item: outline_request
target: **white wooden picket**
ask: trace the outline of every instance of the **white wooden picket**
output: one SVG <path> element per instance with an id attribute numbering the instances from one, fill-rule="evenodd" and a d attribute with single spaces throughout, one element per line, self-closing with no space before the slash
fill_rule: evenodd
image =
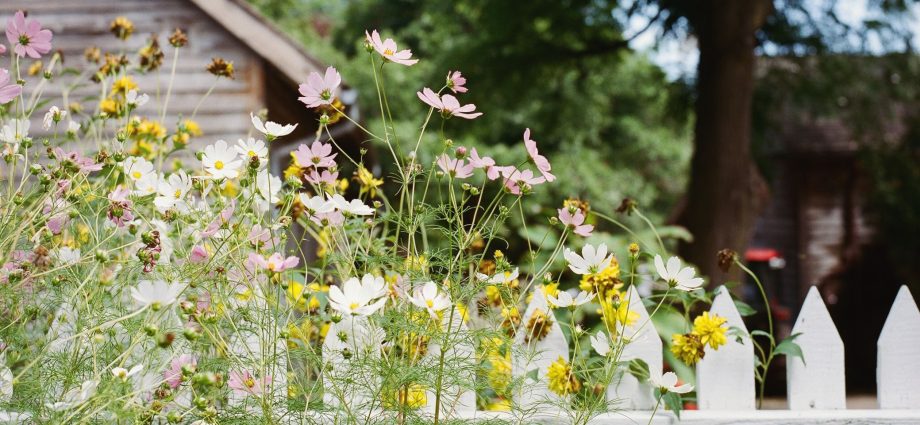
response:
<path id="1" fill-rule="evenodd" d="M 877 391 L 879 404 L 882 409 L 920 409 L 920 312 L 907 286 L 901 286 L 878 340 Z"/>
<path id="2" fill-rule="evenodd" d="M 844 345 L 817 288 L 813 286 L 809 290 L 792 331 L 793 334 L 800 334 L 795 340 L 803 352 L 803 358 L 787 357 L 787 393 L 790 410 L 827 409 L 844 409 L 846 405 L 844 358 Z"/>
<path id="3" fill-rule="evenodd" d="M 629 342 L 625 347 L 620 358 L 624 361 L 635 359 L 644 360 L 649 367 L 650 375 L 660 375 L 662 371 L 663 358 L 662 351 L 662 342 L 650 319 L 649 314 L 644 305 L 638 292 L 634 286 L 630 286 L 625 295 L 630 311 L 638 314 L 637 320 L 631 325 L 622 330 L 621 338 L 626 338 Z M 608 400 L 616 402 L 615 407 L 625 409 L 635 409 L 639 410 L 652 409 L 656 403 L 653 393 L 653 388 L 648 382 L 640 383 L 634 375 L 625 372 L 619 379 L 611 384 L 607 391 Z"/>
<path id="4" fill-rule="evenodd" d="M 749 410 L 755 408 L 754 361 L 754 346 L 749 338 L 740 339 L 729 337 L 726 344 L 717 350 L 706 350 L 706 355 L 697 365 L 697 394 L 699 407 L 703 410 Z M 726 318 L 728 328 L 738 328 L 747 334 L 747 329 L 727 288 L 723 286 L 718 289 L 709 314 Z"/>
<path id="5" fill-rule="evenodd" d="M 569 361 L 568 344 L 560 326 L 555 319 L 541 288 L 536 288 L 533 293 L 531 301 L 522 317 L 522 328 L 516 333 L 512 355 L 512 374 L 515 379 L 530 379 L 526 377 L 532 370 L 537 370 L 537 383 L 528 382 L 521 386 L 515 397 L 520 406 L 531 407 L 553 400 L 558 400 L 559 396 L 548 389 L 547 371 L 550 365 L 561 357 L 566 361 Z M 531 318 L 540 312 L 547 314 L 552 320 L 549 332 L 543 338 L 531 338 L 526 327 Z M 543 330 L 538 330 L 531 333 L 538 333 Z"/>

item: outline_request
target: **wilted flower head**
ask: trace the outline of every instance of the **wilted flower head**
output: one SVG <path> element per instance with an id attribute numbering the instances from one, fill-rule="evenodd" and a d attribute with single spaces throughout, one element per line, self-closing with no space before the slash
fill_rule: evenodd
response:
<path id="1" fill-rule="evenodd" d="M 17 11 L 13 17 L 7 21 L 6 33 L 7 39 L 16 55 L 20 57 L 28 56 L 35 59 L 39 59 L 44 54 L 48 53 L 51 49 L 52 32 L 47 29 L 43 29 L 37 20 L 26 20 L 23 11 Z"/>
<path id="2" fill-rule="evenodd" d="M 382 40 L 377 31 L 373 30 L 370 34 L 366 30 L 366 42 L 378 53 L 386 60 L 399 64 L 407 66 L 411 66 L 419 61 L 416 59 L 410 59 L 412 55 L 411 50 L 407 49 L 399 51 L 396 42 L 389 38 Z"/>
<path id="3" fill-rule="evenodd" d="M 184 47 L 188 42 L 188 38 L 186 34 L 179 28 L 175 28 L 174 32 L 170 36 L 168 40 L 170 44 L 174 47 L 179 48 Z"/>
<path id="4" fill-rule="evenodd" d="M 124 16 L 121 16 L 114 19 L 111 23 L 109 28 L 113 35 L 120 39 L 125 40 L 134 32 L 134 24 Z"/>
<path id="5" fill-rule="evenodd" d="M 225 77 L 230 79 L 234 79 L 234 67 L 232 61 L 227 61 L 222 58 L 217 57 L 212 59 L 211 63 L 206 67 L 207 71 L 213 75 L 220 77 Z"/>

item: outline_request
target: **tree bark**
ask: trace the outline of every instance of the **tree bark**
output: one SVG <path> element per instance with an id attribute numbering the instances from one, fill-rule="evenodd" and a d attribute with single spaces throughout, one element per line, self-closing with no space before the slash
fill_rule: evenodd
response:
<path id="1" fill-rule="evenodd" d="M 751 122 L 756 40 L 755 34 L 773 8 L 770 0 L 700 0 L 688 16 L 692 30 L 698 38 L 699 52 L 694 150 L 686 199 L 679 221 L 695 237 L 692 242 L 681 244 L 679 251 L 684 258 L 697 266 L 700 273 L 719 283 L 727 279 L 738 278 L 738 274 L 726 275 L 717 267 L 716 252 L 727 247 L 742 254 L 750 239 L 755 221 L 767 198 L 767 187 L 751 156 Z"/>

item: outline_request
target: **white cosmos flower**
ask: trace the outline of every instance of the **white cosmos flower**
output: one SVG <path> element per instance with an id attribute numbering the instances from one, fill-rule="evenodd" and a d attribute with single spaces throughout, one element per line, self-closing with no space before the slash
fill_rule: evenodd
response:
<path id="1" fill-rule="evenodd" d="M 509 284 L 518 278 L 519 274 L 519 268 L 515 268 L 510 271 L 500 272 L 490 276 L 481 273 L 477 273 L 477 278 L 482 281 L 492 284 L 496 285 L 505 284 Z"/>
<path id="2" fill-rule="evenodd" d="M 11 144 L 16 145 L 21 141 L 27 137 L 30 126 L 30 121 L 22 119 L 14 119 L 16 118 L 7 120 L 7 124 L 0 128 L 0 141 Z"/>
<path id="3" fill-rule="evenodd" d="M 281 179 L 278 177 L 269 173 L 267 169 L 262 169 L 257 175 L 255 186 L 260 199 L 255 202 L 260 211 L 265 212 L 273 205 L 280 201 L 278 195 L 281 189 L 282 183 Z"/>
<path id="4" fill-rule="evenodd" d="M 336 209 L 344 213 L 349 213 L 353 215 L 371 215 L 374 213 L 374 209 L 366 205 L 359 199 L 354 199 L 349 202 L 345 198 L 338 194 L 334 194 L 329 201 L 332 202 Z"/>
<path id="5" fill-rule="evenodd" d="M 156 176 L 153 163 L 141 157 L 134 156 L 130 156 L 122 162 L 122 168 L 124 172 L 132 181 L 137 182 L 151 176 Z"/>
<path id="6" fill-rule="evenodd" d="M 298 124 L 290 124 L 284 125 L 270 121 L 266 121 L 263 123 L 259 117 L 251 113 L 251 120 L 254 127 L 260 132 L 269 137 L 269 140 L 290 134 L 296 128 Z"/>
<path id="7" fill-rule="evenodd" d="M 143 364 L 139 364 L 134 366 L 129 370 L 122 367 L 116 367 L 111 370 L 111 372 L 115 378 L 119 379 L 123 382 L 127 381 L 130 377 L 140 372 L 144 368 Z"/>
<path id="8" fill-rule="evenodd" d="M 168 178 L 160 180 L 157 187 L 157 195 L 154 201 L 157 210 L 162 213 L 174 208 L 181 212 L 187 212 L 190 208 L 185 201 L 185 197 L 192 187 L 192 182 L 188 175 L 182 170 L 169 176 Z"/>
<path id="9" fill-rule="evenodd" d="M 552 305 L 558 308 L 577 307 L 582 305 L 592 300 L 595 296 L 595 294 L 582 291 L 574 298 L 566 291 L 559 291 L 557 296 L 547 295 L 547 301 Z"/>
<path id="10" fill-rule="evenodd" d="M 73 248 L 62 246 L 55 251 L 53 255 L 60 263 L 68 265 L 76 264 L 80 260 L 81 256 L 81 250 L 78 248 Z"/>
<path id="11" fill-rule="evenodd" d="M 139 95 L 137 90 L 130 90 L 126 96 L 126 103 L 134 107 L 139 107 L 145 105 L 149 100 L 149 96 L 146 94 L 141 94 Z"/>
<path id="12" fill-rule="evenodd" d="M 249 162 L 253 156 L 260 159 L 260 164 L 264 164 L 268 156 L 268 149 L 263 141 L 250 137 L 247 140 L 239 139 L 235 148 L 242 160 Z"/>
<path id="13" fill-rule="evenodd" d="M 326 200 L 323 196 L 319 195 L 313 196 L 311 197 L 304 193 L 298 194 L 300 202 L 306 210 L 314 214 L 321 214 L 331 212 L 335 210 L 336 206 L 333 202 Z"/>
<path id="14" fill-rule="evenodd" d="M 226 178 L 231 179 L 236 178 L 239 174 L 239 170 L 243 164 L 234 150 L 232 150 L 224 140 L 218 140 L 213 144 L 205 147 L 204 153 L 201 160 L 205 169 L 210 175 L 216 179 Z"/>
<path id="15" fill-rule="evenodd" d="M 68 122 L 68 126 L 66 131 L 68 135 L 75 136 L 80 129 L 80 124 L 72 120 Z"/>
<path id="16" fill-rule="evenodd" d="M 54 403 L 48 403 L 47 405 L 51 410 L 60 411 L 75 407 L 85 402 L 95 394 L 99 381 L 93 380 L 89 380 L 83 382 L 80 386 L 72 389 L 63 395 L 62 400 Z"/>
<path id="17" fill-rule="evenodd" d="M 62 110 L 56 106 L 51 106 L 48 112 L 44 115 L 43 120 L 43 129 L 48 130 L 54 125 L 60 121 L 67 116 L 67 110 Z"/>
<path id="18" fill-rule="evenodd" d="M 168 282 L 161 280 L 154 281 L 146 280 L 141 280 L 137 287 L 131 288 L 131 296 L 141 305 L 145 307 L 149 306 L 155 309 L 172 304 L 176 301 L 178 296 L 183 291 L 183 285 L 176 282 Z"/>
<path id="19" fill-rule="evenodd" d="M 5 403 L 9 401 L 12 397 L 13 393 L 13 381 L 14 377 L 11 371 L 7 366 L 3 365 L 4 366 L 0 366 L 0 403 Z"/>
<path id="20" fill-rule="evenodd" d="M 678 379 L 677 375 L 673 372 L 666 372 L 660 376 L 654 375 L 649 376 L 650 381 L 663 392 L 671 392 L 681 394 L 687 393 L 693 390 L 693 386 L 690 384 L 677 385 Z"/>
<path id="21" fill-rule="evenodd" d="M 568 263 L 570 269 L 577 274 L 582 275 L 598 273 L 608 267 L 613 257 L 607 255 L 607 245 L 602 243 L 596 248 L 590 244 L 586 244 L 582 249 L 582 254 L 580 255 L 570 249 L 566 248 L 564 252 L 564 256 Z"/>
<path id="22" fill-rule="evenodd" d="M 598 354 L 602 356 L 607 356 L 611 350 L 611 345 L 609 340 L 606 334 L 602 331 L 598 331 L 595 335 L 591 336 L 590 339 L 591 345 Z"/>
<path id="23" fill-rule="evenodd" d="M 666 267 L 661 256 L 656 254 L 655 261 L 656 269 L 661 279 L 668 283 L 669 287 L 675 287 L 680 290 L 689 291 L 701 287 L 704 281 L 699 277 L 695 277 L 696 273 L 695 269 L 691 267 L 683 267 L 679 258 L 677 256 L 669 258 Z"/>
<path id="24" fill-rule="evenodd" d="M 449 297 L 445 293 L 440 293 L 436 284 L 432 281 L 428 281 L 422 286 L 417 288 L 413 291 L 413 295 L 408 300 L 413 304 L 428 311 L 433 318 L 437 318 L 437 312 L 443 310 L 451 305 Z"/>
<path id="25" fill-rule="evenodd" d="M 144 175 L 140 180 L 135 181 L 134 185 L 135 187 L 133 194 L 137 196 L 145 196 L 157 193 L 159 185 L 162 179 L 157 173 L 149 173 Z"/>
<path id="26" fill-rule="evenodd" d="M 366 273 L 360 280 L 355 277 L 350 278 L 344 282 L 341 289 L 335 285 L 330 288 L 328 298 L 332 308 L 346 315 L 368 316 L 380 309 L 386 301 L 387 288 L 383 277 L 374 276 Z"/>

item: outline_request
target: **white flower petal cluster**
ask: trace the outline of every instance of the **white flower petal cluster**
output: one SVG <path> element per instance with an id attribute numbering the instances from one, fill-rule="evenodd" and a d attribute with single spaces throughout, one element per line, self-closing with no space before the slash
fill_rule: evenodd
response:
<path id="1" fill-rule="evenodd" d="M 691 291 L 702 286 L 704 282 L 703 278 L 697 277 L 695 269 L 691 267 L 682 267 L 681 260 L 677 257 L 673 257 L 669 258 L 666 267 L 661 256 L 657 254 L 654 261 L 657 272 L 662 280 L 668 283 L 669 286 L 685 291 Z"/>
<path id="2" fill-rule="evenodd" d="M 451 305 L 450 299 L 448 295 L 440 292 L 436 284 L 432 281 L 429 281 L 414 290 L 412 296 L 408 298 L 411 303 L 426 310 L 433 318 L 437 318 L 438 312 L 447 308 Z"/>
<path id="3" fill-rule="evenodd" d="M 500 272 L 490 276 L 481 273 L 477 273 L 477 278 L 482 281 L 495 285 L 510 284 L 519 277 L 519 268 L 515 268 L 510 271 Z"/>
<path id="4" fill-rule="evenodd" d="M 370 274 L 365 274 L 360 280 L 356 277 L 350 278 L 344 282 L 341 289 L 337 286 L 332 286 L 329 291 L 329 301 L 332 308 L 345 315 L 369 316 L 381 308 L 387 300 L 387 287 L 384 278 Z"/>
<path id="5" fill-rule="evenodd" d="M 298 124 L 290 124 L 284 125 L 270 121 L 263 122 L 258 116 L 251 114 L 251 120 L 254 127 L 260 132 L 266 135 L 269 139 L 269 140 L 287 135 L 294 131 Z"/>
<path id="6" fill-rule="evenodd" d="M 72 389 L 65 393 L 60 401 L 48 404 L 47 407 L 52 410 L 59 411 L 66 410 L 81 405 L 95 395 L 99 382 L 96 380 L 88 380 L 83 382 L 80 386 Z"/>
<path id="7" fill-rule="evenodd" d="M 650 381 L 663 392 L 671 392 L 681 394 L 687 393 L 693 390 L 694 387 L 690 384 L 677 385 L 678 381 L 677 375 L 673 372 L 666 372 L 660 376 L 654 375 L 649 377 Z"/>
<path id="8" fill-rule="evenodd" d="M 226 141 L 218 139 L 215 143 L 206 147 L 201 160 L 206 172 L 216 179 L 226 178 L 231 179 L 238 177 L 240 168 L 244 165 L 242 161 L 238 156 L 238 153 L 228 145 Z"/>
<path id="9" fill-rule="evenodd" d="M 608 256 L 607 245 L 602 243 L 596 248 L 590 244 L 586 244 L 582 249 L 581 255 L 567 248 L 564 250 L 564 257 L 568 262 L 569 268 L 575 273 L 581 275 L 595 274 L 603 270 L 609 266 L 612 260 L 612 255 Z"/>
<path id="10" fill-rule="evenodd" d="M 159 212 L 163 213 L 171 209 L 175 209 L 180 212 L 188 212 L 190 208 L 185 198 L 188 193 L 192 188 L 192 183 L 191 178 L 183 171 L 181 170 L 165 179 L 161 179 L 157 187 L 157 195 L 154 200 L 154 204 Z"/>
<path id="11" fill-rule="evenodd" d="M 599 331 L 594 335 L 590 337 L 591 345 L 598 354 L 605 357 L 610 353 L 611 349 L 611 344 L 609 339 L 603 331 Z"/>
<path id="12" fill-rule="evenodd" d="M 176 302 L 177 298 L 185 286 L 176 282 L 168 282 L 161 280 L 152 281 L 150 280 L 143 280 L 139 282 L 137 287 L 131 288 L 131 296 L 138 304 L 144 307 L 148 307 L 157 308 L 170 305 Z"/>
<path id="13" fill-rule="evenodd" d="M 596 295 L 592 292 L 590 293 L 585 291 L 581 291 L 573 298 L 571 294 L 565 291 L 559 291 L 557 296 L 547 295 L 546 297 L 548 302 L 553 306 L 558 308 L 577 307 L 591 301 Z"/>

